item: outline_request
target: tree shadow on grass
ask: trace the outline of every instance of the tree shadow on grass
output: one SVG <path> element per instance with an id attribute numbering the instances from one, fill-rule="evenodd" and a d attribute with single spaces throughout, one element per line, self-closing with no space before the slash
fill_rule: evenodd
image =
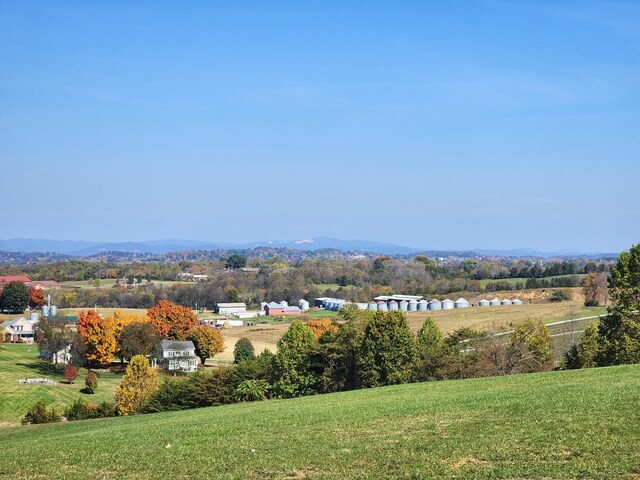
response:
<path id="1" fill-rule="evenodd" d="M 31 362 L 27 362 L 17 363 L 18 366 L 26 367 L 32 371 L 39 376 L 61 375 L 62 371 L 60 368 L 52 364 L 42 361 L 35 361 Z"/>

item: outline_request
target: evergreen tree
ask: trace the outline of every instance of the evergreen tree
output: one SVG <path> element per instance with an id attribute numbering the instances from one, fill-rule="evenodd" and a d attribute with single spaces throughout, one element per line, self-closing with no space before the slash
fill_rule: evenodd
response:
<path id="1" fill-rule="evenodd" d="M 254 347 L 250 340 L 245 337 L 241 337 L 236 343 L 234 347 L 234 363 L 239 363 L 243 361 L 255 358 L 255 352 Z"/>
<path id="2" fill-rule="evenodd" d="M 372 319 L 366 325 L 356 360 L 357 374 L 357 383 L 359 387 L 371 387 L 411 382 L 416 356 L 415 337 L 409 329 L 405 314 L 399 311 L 390 312 L 376 312 Z"/>
<path id="3" fill-rule="evenodd" d="M 20 281 L 11 281 L 2 289 L 2 308 L 12 314 L 18 314 L 23 312 L 27 307 L 31 297 L 28 289 L 24 283 Z"/>
<path id="4" fill-rule="evenodd" d="M 598 323 L 592 323 L 585 331 L 578 341 L 569 350 L 565 355 L 565 367 L 569 369 L 589 368 L 596 366 L 595 360 L 600 346 L 600 341 L 598 331 Z"/>
<path id="5" fill-rule="evenodd" d="M 437 326 L 431 317 L 428 317 L 419 331 L 416 340 L 416 353 L 417 357 L 415 375 L 417 381 L 424 381 L 442 379 L 442 375 L 440 372 L 448 355 L 451 350 L 445 342 L 441 333 Z"/>
<path id="6" fill-rule="evenodd" d="M 316 382 L 316 378 L 310 367 L 310 361 L 312 348 L 317 342 L 313 332 L 299 320 L 294 320 L 287 331 L 278 342 L 275 360 L 275 366 L 277 379 L 274 386 L 276 395 L 285 398 L 300 396 L 311 393 Z"/>

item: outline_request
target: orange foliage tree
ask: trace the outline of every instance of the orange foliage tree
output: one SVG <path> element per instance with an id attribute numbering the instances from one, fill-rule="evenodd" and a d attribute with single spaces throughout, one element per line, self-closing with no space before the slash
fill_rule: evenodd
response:
<path id="1" fill-rule="evenodd" d="M 214 356 L 224 350 L 224 340 L 222 335 L 218 329 L 208 326 L 199 326 L 194 328 L 188 338 L 194 342 L 196 356 L 200 359 L 204 366 L 206 359 Z"/>
<path id="2" fill-rule="evenodd" d="M 78 333 L 85 347 L 85 356 L 89 364 L 97 364 L 103 366 L 108 365 L 112 362 L 117 347 L 115 333 L 114 323 L 111 318 L 102 319 L 93 309 L 79 314 L 77 327 Z"/>
<path id="3" fill-rule="evenodd" d="M 156 305 L 148 310 L 147 315 L 151 324 L 154 326 L 157 335 L 164 339 L 179 340 L 185 340 L 193 329 L 199 325 L 199 321 L 190 308 L 181 306 L 165 300 L 161 300 Z"/>
<path id="4" fill-rule="evenodd" d="M 150 319 L 145 315 L 139 315 L 127 314 L 116 310 L 109 319 L 113 324 L 115 338 L 117 347 L 116 350 L 116 354 L 122 363 L 124 360 L 124 355 L 121 348 L 121 338 L 125 327 L 130 324 L 135 323 L 148 323 Z"/>
<path id="5" fill-rule="evenodd" d="M 328 318 L 321 318 L 307 321 L 305 325 L 311 329 L 316 338 L 320 338 L 324 333 L 338 333 L 338 326 L 334 323 L 332 319 Z"/>
<path id="6" fill-rule="evenodd" d="M 28 288 L 30 296 L 29 304 L 32 308 L 36 308 L 41 306 L 45 304 L 45 300 L 43 290 L 34 288 Z"/>

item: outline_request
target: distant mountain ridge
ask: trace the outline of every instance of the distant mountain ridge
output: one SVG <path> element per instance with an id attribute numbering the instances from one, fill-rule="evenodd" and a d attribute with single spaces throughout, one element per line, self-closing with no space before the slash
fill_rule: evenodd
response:
<path id="1" fill-rule="evenodd" d="M 213 242 L 177 239 L 154 240 L 138 242 L 96 242 L 73 240 L 32 239 L 18 238 L 0 240 L 0 251 L 33 253 L 40 252 L 49 252 L 77 257 L 90 257 L 105 252 L 124 252 L 162 255 L 167 253 L 197 250 L 247 250 L 263 247 L 286 248 L 307 251 L 331 249 L 346 252 L 363 252 L 387 255 L 410 255 L 437 251 L 442 256 L 447 256 L 447 253 L 460 253 L 493 256 L 518 257 L 606 256 L 617 256 L 617 253 L 583 252 L 576 250 L 567 250 L 555 252 L 544 252 L 529 248 L 508 250 L 490 249 L 469 249 L 455 252 L 445 250 L 421 249 L 387 243 L 363 240 L 345 240 L 326 237 L 288 241 L 261 241 L 241 244 L 224 242 Z"/>

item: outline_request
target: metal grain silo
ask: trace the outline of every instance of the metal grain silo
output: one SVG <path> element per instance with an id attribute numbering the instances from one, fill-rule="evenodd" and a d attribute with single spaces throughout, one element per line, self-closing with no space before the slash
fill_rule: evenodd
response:
<path id="1" fill-rule="evenodd" d="M 512 301 L 509 299 L 505 299 L 501 300 L 501 305 L 512 305 Z"/>
<path id="2" fill-rule="evenodd" d="M 421 299 L 417 304 L 417 310 L 420 311 L 427 311 L 428 309 L 428 301 L 424 299 Z"/>
<path id="3" fill-rule="evenodd" d="M 408 302 L 408 311 L 410 312 L 417 311 L 418 307 L 418 303 L 416 300 L 412 300 Z"/>
<path id="4" fill-rule="evenodd" d="M 284 307 L 287 307 L 288 306 L 288 302 L 284 300 L 280 302 L 280 305 Z"/>
<path id="5" fill-rule="evenodd" d="M 375 302 L 373 301 L 368 303 L 368 310 L 377 311 L 378 309 L 378 304 Z"/>
<path id="6" fill-rule="evenodd" d="M 39 312 L 37 311 L 31 311 L 29 317 L 30 317 L 30 321 L 37 322 L 39 318 Z"/>
<path id="7" fill-rule="evenodd" d="M 387 303 L 383 301 L 379 301 L 378 304 L 378 311 L 385 311 L 385 312 L 389 310 Z"/>
<path id="8" fill-rule="evenodd" d="M 521 305 L 524 303 L 519 299 L 515 299 L 512 301 L 512 305 Z"/>
<path id="9" fill-rule="evenodd" d="M 428 304 L 428 310 L 433 311 L 440 310 L 442 309 L 442 305 L 440 301 L 436 299 L 432 299 Z"/>
<path id="10" fill-rule="evenodd" d="M 394 300 L 392 300 L 388 303 L 388 307 L 389 311 L 393 311 L 398 310 L 399 307 L 398 304 L 399 303 Z"/>
<path id="11" fill-rule="evenodd" d="M 44 317 L 48 317 L 50 314 L 50 309 L 48 305 L 44 305 L 42 308 L 42 316 Z"/>
<path id="12" fill-rule="evenodd" d="M 50 316 L 54 316 L 54 318 L 57 314 L 57 306 L 55 305 L 51 305 L 50 308 Z"/>
<path id="13" fill-rule="evenodd" d="M 470 306 L 468 301 L 467 300 L 463 298 L 458 298 L 460 299 L 456 300 L 454 304 L 455 308 L 467 308 Z"/>
<path id="14" fill-rule="evenodd" d="M 304 299 L 301 299 L 298 303 L 299 308 L 304 311 L 307 310 L 309 310 L 310 305 L 308 301 Z"/>
<path id="15" fill-rule="evenodd" d="M 493 298 L 489 303 L 490 306 L 500 306 L 501 304 L 500 300 L 497 298 Z"/>
<path id="16" fill-rule="evenodd" d="M 441 302 L 441 306 L 442 310 L 444 310 L 453 309 L 455 305 L 453 301 L 447 298 Z"/>
<path id="17" fill-rule="evenodd" d="M 482 307 L 491 305 L 489 301 L 485 299 L 481 299 L 480 301 L 479 299 L 478 305 Z"/>
<path id="18" fill-rule="evenodd" d="M 408 302 L 405 300 L 401 300 L 398 305 L 400 311 L 404 311 L 404 312 L 408 311 Z"/>

